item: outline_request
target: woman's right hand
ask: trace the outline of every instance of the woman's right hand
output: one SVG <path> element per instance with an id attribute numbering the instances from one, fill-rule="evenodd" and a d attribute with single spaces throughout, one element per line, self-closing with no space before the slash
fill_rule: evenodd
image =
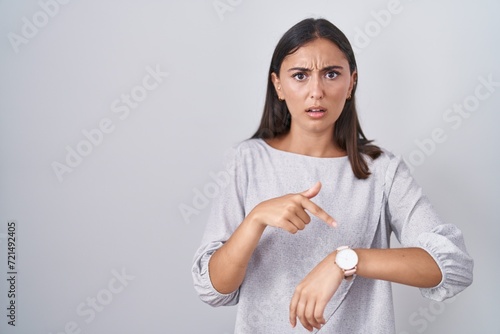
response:
<path id="1" fill-rule="evenodd" d="M 289 194 L 279 197 L 267 200 L 257 205 L 249 214 L 247 218 L 263 227 L 267 226 L 271 226 L 283 229 L 293 234 L 304 229 L 307 224 L 312 220 L 306 210 L 331 226 L 336 226 L 336 221 L 320 207 L 310 200 L 319 193 L 322 184 L 318 181 L 313 187 L 301 193 Z"/>
<path id="2" fill-rule="evenodd" d="M 265 201 L 257 205 L 247 216 L 230 237 L 211 257 L 209 263 L 210 278 L 213 286 L 220 293 L 226 294 L 235 291 L 241 284 L 244 278 L 249 261 L 266 227 L 271 226 L 280 228 L 292 233 L 302 230 L 311 220 L 306 210 L 332 226 L 336 226 L 336 221 L 321 208 L 310 200 L 319 193 L 322 184 L 318 181 L 312 188 L 300 193 L 287 195 Z"/>

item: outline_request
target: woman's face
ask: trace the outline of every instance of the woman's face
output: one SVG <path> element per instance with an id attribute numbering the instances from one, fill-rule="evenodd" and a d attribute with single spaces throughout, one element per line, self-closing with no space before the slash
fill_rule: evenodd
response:
<path id="1" fill-rule="evenodd" d="M 279 98 L 284 99 L 291 114 L 291 132 L 304 133 L 331 134 L 335 123 L 342 111 L 346 100 L 350 96 L 356 77 L 356 73 L 350 73 L 348 61 L 342 51 L 333 43 L 326 39 L 319 38 L 302 46 L 294 53 L 284 58 L 278 75 L 272 72 L 272 79 Z"/>

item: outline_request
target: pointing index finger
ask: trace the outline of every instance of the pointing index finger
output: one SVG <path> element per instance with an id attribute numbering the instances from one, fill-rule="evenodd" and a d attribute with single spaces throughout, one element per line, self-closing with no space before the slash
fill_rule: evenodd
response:
<path id="1" fill-rule="evenodd" d="M 336 228 L 337 224 L 336 220 L 327 213 L 320 207 L 310 200 L 306 198 L 304 198 L 302 202 L 302 207 L 308 211 L 315 216 L 332 226 Z"/>

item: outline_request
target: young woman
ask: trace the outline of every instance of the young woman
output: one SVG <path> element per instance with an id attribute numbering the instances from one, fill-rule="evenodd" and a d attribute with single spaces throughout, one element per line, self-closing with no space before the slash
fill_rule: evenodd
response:
<path id="1" fill-rule="evenodd" d="M 424 296 L 440 301 L 453 296 L 472 283 L 473 262 L 467 253 L 461 232 L 457 227 L 442 222 L 400 158 L 374 145 L 365 137 L 358 122 L 355 101 L 358 74 L 353 51 L 345 35 L 325 19 L 306 19 L 293 26 L 280 40 L 273 55 L 269 72 L 267 94 L 261 124 L 254 136 L 238 145 L 230 162 L 231 181 L 214 203 L 201 246 L 194 257 L 193 274 L 195 286 L 202 300 L 214 306 L 239 304 L 235 333 L 293 333 L 318 329 L 320 333 L 395 333 L 395 328 L 390 281 L 419 287 Z M 404 248 L 390 249 L 390 233 L 395 234 Z"/>

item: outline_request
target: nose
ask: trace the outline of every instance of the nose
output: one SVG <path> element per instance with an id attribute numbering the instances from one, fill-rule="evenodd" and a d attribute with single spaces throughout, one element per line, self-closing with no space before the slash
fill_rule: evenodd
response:
<path id="1" fill-rule="evenodd" d="M 324 90 L 323 83 L 320 76 L 316 75 L 311 77 L 310 84 L 310 98 L 314 100 L 319 100 L 323 98 L 324 96 Z"/>

